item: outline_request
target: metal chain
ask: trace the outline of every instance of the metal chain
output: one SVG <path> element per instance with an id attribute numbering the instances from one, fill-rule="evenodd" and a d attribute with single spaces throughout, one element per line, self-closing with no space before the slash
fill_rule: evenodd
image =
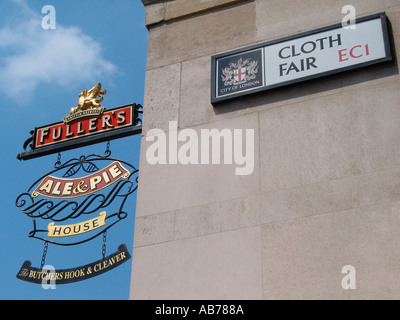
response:
<path id="1" fill-rule="evenodd" d="M 111 155 L 110 145 L 110 141 L 107 141 L 106 149 L 105 154 L 106 158 L 107 157 Z"/>
<path id="2" fill-rule="evenodd" d="M 104 231 L 103 234 L 103 243 L 102 250 L 103 260 L 105 260 L 106 252 L 106 243 L 107 231 Z"/>
<path id="3" fill-rule="evenodd" d="M 45 261 L 47 253 L 48 247 L 48 243 L 49 242 L 45 241 L 44 246 L 42 258 L 41 262 L 41 266 L 40 269 L 44 269 L 43 268 L 45 264 Z"/>
<path id="4" fill-rule="evenodd" d="M 54 165 L 55 169 L 56 168 L 61 165 L 61 154 L 59 151 L 58 155 L 57 160 Z"/>

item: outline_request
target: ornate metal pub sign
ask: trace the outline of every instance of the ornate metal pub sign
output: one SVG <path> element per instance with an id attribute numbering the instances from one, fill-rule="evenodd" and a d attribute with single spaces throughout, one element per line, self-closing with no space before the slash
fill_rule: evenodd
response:
<path id="1" fill-rule="evenodd" d="M 16 205 L 32 222 L 32 229 L 28 234 L 30 238 L 39 239 L 45 243 L 40 268 L 32 267 L 30 261 L 25 261 L 17 275 L 17 279 L 40 284 L 48 280 L 55 284 L 64 284 L 84 280 L 111 270 L 130 259 L 130 255 L 125 244 L 121 244 L 116 251 L 106 257 L 106 247 L 107 231 L 116 224 L 127 217 L 128 213 L 124 206 L 128 197 L 137 190 L 138 170 L 128 162 L 111 157 L 110 140 L 141 133 L 141 121 L 139 115 L 142 111 L 141 105 L 133 104 L 107 110 L 100 105 L 107 90 L 101 90 L 101 84 L 99 83 L 91 89 L 82 91 L 79 95 L 77 107 L 71 109 L 69 114 L 60 122 L 36 128 L 31 131 L 31 136 L 24 144 L 24 152 L 17 156 L 21 161 L 58 152 L 58 158 L 53 170 L 37 179 L 26 191 L 17 197 Z M 48 270 L 44 267 L 48 245 L 71 246 L 78 245 L 94 239 L 100 236 L 103 238 L 102 259 L 86 265 L 67 269 Z M 105 155 L 93 154 L 61 162 L 61 151 L 76 148 L 108 140 Z"/>

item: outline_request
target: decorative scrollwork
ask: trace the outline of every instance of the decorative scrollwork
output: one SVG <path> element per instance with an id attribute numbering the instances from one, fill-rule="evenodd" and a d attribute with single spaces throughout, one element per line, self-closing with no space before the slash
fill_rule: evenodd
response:
<path id="1" fill-rule="evenodd" d="M 29 233 L 29 237 L 37 238 L 50 243 L 62 245 L 72 245 L 85 242 L 93 239 L 98 236 L 119 221 L 126 218 L 128 214 L 124 210 L 124 206 L 128 196 L 137 190 L 137 180 L 138 170 L 127 162 L 98 155 L 93 154 L 72 159 L 61 165 L 54 170 L 37 180 L 27 191 L 19 195 L 16 200 L 16 206 L 28 217 L 32 219 L 33 223 L 33 230 Z M 52 221 L 57 223 L 71 219 L 81 220 L 80 217 L 95 214 L 105 209 L 108 211 L 105 219 L 109 222 L 106 226 L 100 229 L 93 235 L 75 242 L 69 242 L 57 240 L 52 240 L 39 235 L 48 231 L 38 227 L 38 222 L 45 221 Z M 118 180 L 112 181 L 108 187 L 104 189 L 98 189 L 108 191 L 102 193 L 96 192 L 76 196 L 55 198 L 50 198 L 44 194 L 42 189 L 37 192 L 38 186 L 43 185 L 44 178 L 62 179 L 49 176 L 59 172 L 64 172 L 63 177 L 65 181 L 77 181 L 91 178 L 90 183 L 94 185 L 99 184 L 101 179 L 110 181 L 111 177 L 105 173 L 105 169 L 111 167 L 116 161 L 122 163 L 130 169 L 125 172 L 120 171 L 119 167 L 115 166 L 114 171 L 119 174 Z M 115 161 L 101 171 L 97 164 L 101 161 Z M 88 176 L 70 179 L 82 171 L 93 174 Z M 52 187 L 61 194 L 60 185 Z M 43 189 L 48 188 L 44 186 Z"/>

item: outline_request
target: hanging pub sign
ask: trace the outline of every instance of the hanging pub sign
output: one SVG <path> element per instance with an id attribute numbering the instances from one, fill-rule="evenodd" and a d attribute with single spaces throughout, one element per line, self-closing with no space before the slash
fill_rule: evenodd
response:
<path id="1" fill-rule="evenodd" d="M 20 160 L 25 160 L 92 144 L 107 141 L 141 133 L 140 119 L 139 116 L 142 106 L 138 104 L 132 104 L 108 110 L 100 106 L 100 102 L 103 101 L 103 95 L 106 94 L 106 90 L 101 91 L 101 84 L 99 83 L 89 90 L 83 90 L 79 95 L 77 107 L 71 108 L 70 113 L 62 117 L 62 121 L 44 126 L 38 127 L 31 131 L 31 137 L 27 139 L 23 146 L 24 152 L 16 156 Z"/>
<path id="2" fill-rule="evenodd" d="M 392 59 L 388 34 L 387 19 L 385 13 L 381 13 L 357 19 L 355 28 L 343 28 L 341 23 L 288 37 L 217 55 L 212 57 L 211 104 L 253 93 L 267 90 L 332 74 L 387 61 Z"/>
<path id="3" fill-rule="evenodd" d="M 90 90 L 85 90 L 80 94 L 77 107 L 71 109 L 69 114 L 63 117 L 64 121 L 36 128 L 32 133 L 32 137 L 23 145 L 25 149 L 31 142 L 30 149 L 16 157 L 24 160 L 108 140 L 105 155 L 92 154 L 71 159 L 62 164 L 60 152 L 53 170 L 40 177 L 24 192 L 17 197 L 16 205 L 32 222 L 32 230 L 28 233 L 29 237 L 44 241 L 44 248 L 40 268 L 32 267 L 31 262 L 26 260 L 17 274 L 17 278 L 29 282 L 41 284 L 46 280 L 56 284 L 70 283 L 87 279 L 111 270 L 130 259 L 130 255 L 125 244 L 121 244 L 116 252 L 106 256 L 106 245 L 107 231 L 119 222 L 127 217 L 128 213 L 124 207 L 129 196 L 137 190 L 138 170 L 128 162 L 110 157 L 109 140 L 141 132 L 139 113 L 141 114 L 140 105 L 133 104 L 108 110 L 100 105 L 106 90 L 101 91 L 100 82 Z M 56 269 L 50 273 L 44 267 L 48 245 L 71 246 L 78 245 L 92 240 L 100 236 L 103 238 L 102 259 L 85 265 L 66 269 Z"/>
<path id="4" fill-rule="evenodd" d="M 116 252 L 102 259 L 92 263 L 74 268 L 55 270 L 50 273 L 48 269 L 31 267 L 31 261 L 25 261 L 17 275 L 17 278 L 31 283 L 42 284 L 47 281 L 49 282 L 53 281 L 54 284 L 65 284 L 85 280 L 111 270 L 130 259 L 130 255 L 125 245 L 121 244 Z"/>

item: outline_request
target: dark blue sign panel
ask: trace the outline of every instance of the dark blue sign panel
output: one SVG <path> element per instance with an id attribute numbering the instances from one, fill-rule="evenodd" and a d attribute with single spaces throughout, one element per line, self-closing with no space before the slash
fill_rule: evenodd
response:
<path id="1" fill-rule="evenodd" d="M 251 51 L 245 52 L 235 55 L 219 59 L 217 62 L 218 77 L 217 82 L 217 96 L 220 97 L 228 96 L 233 94 L 246 91 L 264 86 L 263 71 L 263 64 L 262 49 L 257 49 Z"/>

